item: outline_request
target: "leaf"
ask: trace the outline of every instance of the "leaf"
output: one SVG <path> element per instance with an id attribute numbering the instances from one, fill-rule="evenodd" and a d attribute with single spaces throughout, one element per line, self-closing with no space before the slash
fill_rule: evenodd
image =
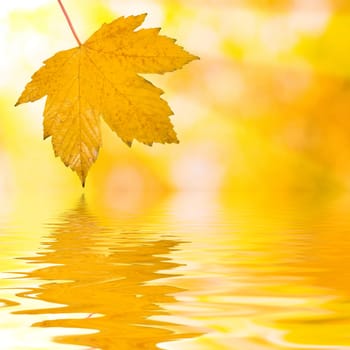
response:
<path id="1" fill-rule="evenodd" d="M 37 100 L 47 96 L 44 112 L 44 139 L 51 136 L 55 155 L 60 157 L 65 164 L 78 174 L 83 185 L 90 167 L 96 161 L 101 144 L 100 122 L 102 117 L 110 127 L 130 147 L 134 139 L 151 146 L 154 142 L 163 143 L 179 143 L 169 116 L 173 114 L 167 103 L 160 97 L 164 92 L 139 75 L 139 73 L 163 73 L 173 71 L 198 58 L 188 53 L 172 39 L 159 34 L 159 28 L 142 29 L 135 31 L 144 21 L 146 14 L 136 16 L 120 17 L 109 24 L 105 24 L 82 45 L 71 49 L 59 52 L 44 62 L 43 66 L 33 75 L 31 80 L 26 86 L 16 105 Z"/>

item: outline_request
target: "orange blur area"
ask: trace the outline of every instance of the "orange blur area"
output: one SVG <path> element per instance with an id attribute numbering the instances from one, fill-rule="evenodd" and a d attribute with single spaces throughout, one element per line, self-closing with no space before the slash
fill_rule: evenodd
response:
<path id="1" fill-rule="evenodd" d="M 179 43 L 202 58 L 179 71 L 161 76 L 146 76 L 165 91 L 164 98 L 168 101 L 174 112 L 172 119 L 180 141 L 180 145 L 155 145 L 151 148 L 137 143 L 130 149 L 104 125 L 103 130 L 104 141 L 98 160 L 89 173 L 86 192 L 92 196 L 101 196 L 112 204 L 115 193 L 134 191 L 136 198 L 148 192 L 156 197 L 166 190 L 228 190 L 311 189 L 332 191 L 349 186 L 350 161 L 350 84 L 350 46 L 348 38 L 350 30 L 350 7 L 347 1 L 335 0 L 313 0 L 267 1 L 153 0 L 126 2 L 111 0 L 92 1 L 68 0 L 64 2 L 81 39 L 85 40 L 104 23 L 119 16 L 148 12 L 145 27 L 162 27 L 162 34 L 177 38 Z M 76 45 L 57 3 L 47 0 L 33 0 L 29 2 L 13 1 L 1 5 L 0 18 L 0 111 L 1 115 L 0 140 L 0 194 L 16 195 L 23 187 L 30 191 L 60 194 L 81 191 L 78 177 L 55 158 L 49 141 L 42 141 L 42 117 L 44 100 L 15 108 L 14 103 L 32 74 L 40 67 L 42 61 L 59 51 Z"/>

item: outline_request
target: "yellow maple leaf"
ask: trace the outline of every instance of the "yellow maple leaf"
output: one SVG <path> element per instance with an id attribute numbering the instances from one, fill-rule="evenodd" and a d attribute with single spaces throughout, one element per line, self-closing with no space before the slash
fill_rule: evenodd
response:
<path id="1" fill-rule="evenodd" d="M 144 22 L 146 14 L 136 16 L 120 17 L 109 24 L 105 24 L 84 43 L 74 48 L 59 52 L 44 62 L 43 66 L 33 75 L 31 80 L 26 86 L 16 105 L 27 102 L 33 102 L 47 95 L 44 113 L 44 139 L 51 136 L 55 155 L 60 157 L 64 163 L 77 173 L 84 185 L 88 170 L 97 158 L 101 143 L 101 135 L 100 124 L 101 116 L 110 127 L 130 147 L 134 139 L 151 146 L 154 142 L 163 143 L 177 143 L 178 139 L 169 118 L 173 113 L 167 103 L 160 97 L 164 92 L 139 75 L 139 73 L 163 73 L 176 70 L 197 57 L 188 53 L 172 39 L 161 35 L 158 28 L 134 30 Z"/>

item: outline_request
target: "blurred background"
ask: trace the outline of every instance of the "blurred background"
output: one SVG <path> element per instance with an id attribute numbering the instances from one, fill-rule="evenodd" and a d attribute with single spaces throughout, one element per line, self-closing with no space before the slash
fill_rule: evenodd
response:
<path id="1" fill-rule="evenodd" d="M 180 140 L 180 145 L 156 145 L 149 147 L 136 143 L 130 149 L 104 125 L 103 130 L 103 148 L 87 179 L 84 202 L 79 178 L 55 157 L 49 140 L 42 141 L 42 115 L 46 99 L 14 108 L 15 102 L 32 75 L 44 61 L 58 51 L 74 47 L 76 43 L 56 0 L 11 0 L 0 3 L 0 240 L 3 248 L 0 257 L 1 288 L 0 307 L 7 301 L 18 302 L 17 310 L 35 310 L 34 298 L 18 298 L 19 289 L 28 288 L 28 278 L 4 278 L 9 271 L 27 271 L 33 285 L 46 289 L 42 301 L 69 304 L 73 309 L 81 302 L 80 276 L 69 274 L 83 267 L 92 271 L 90 283 L 104 281 L 104 270 L 111 272 L 117 259 L 110 252 L 118 251 L 123 267 L 120 272 L 126 284 L 132 281 L 130 295 L 151 294 L 136 277 L 141 276 L 158 279 L 156 272 L 167 268 L 175 270 L 176 276 L 165 281 L 164 295 L 168 293 L 168 284 L 184 289 L 178 301 L 165 307 L 175 319 L 174 323 L 197 328 L 208 335 L 164 347 L 168 349 L 232 349 L 233 340 L 237 349 L 278 349 L 283 348 L 332 349 L 349 346 L 350 323 L 349 272 L 350 141 L 350 1 L 344 0 L 63 0 L 80 38 L 84 41 L 104 23 L 122 15 L 148 13 L 144 27 L 162 27 L 162 34 L 176 38 L 188 51 L 202 57 L 181 70 L 161 76 L 146 76 L 165 91 L 164 97 L 174 111 L 172 120 Z M 11 350 L 21 341 L 26 349 L 29 342 L 47 337 L 42 329 L 27 328 L 47 316 L 21 318 L 4 308 L 0 330 L 2 342 Z M 65 281 L 77 278 L 70 300 L 63 299 L 57 283 L 44 284 L 46 280 Z M 102 312 L 110 289 L 97 287 L 96 309 L 88 312 Z M 149 308 L 123 297 L 121 305 L 139 307 L 141 317 Z M 145 257 L 150 261 L 139 270 L 134 262 Z M 34 254 L 38 263 L 45 263 L 45 270 L 31 262 Z M 48 264 L 62 264 L 62 270 L 49 269 Z M 103 327 L 114 330 L 115 318 Z M 140 320 L 131 318 L 125 324 L 138 325 Z"/>
<path id="2" fill-rule="evenodd" d="M 344 0 L 185 0 L 140 0 L 136 1 L 98 0 L 93 1 L 67 0 L 64 3 L 82 40 L 86 39 L 103 24 L 119 16 L 148 12 L 144 27 L 162 27 L 162 34 L 176 38 L 187 50 L 202 57 L 179 71 L 162 76 L 146 76 L 165 91 L 165 97 L 176 114 L 172 117 L 181 145 L 155 145 L 151 148 L 137 143 L 130 150 L 108 128 L 104 126 L 104 142 L 99 158 L 90 171 L 87 182 L 87 192 L 107 196 L 126 190 L 157 193 L 166 189 L 195 190 L 228 190 L 313 189 L 331 192 L 350 187 L 350 121 L 350 61 L 347 57 L 350 53 L 350 3 Z M 44 100 L 15 108 L 14 104 L 25 85 L 44 60 L 58 51 L 75 46 L 75 42 L 56 0 L 12 1 L 0 4 L 0 111 L 1 115 L 0 140 L 0 193 L 14 194 L 26 187 L 34 193 L 39 189 L 45 192 L 80 191 L 79 178 L 54 157 L 50 141 L 42 141 L 42 117 Z"/>

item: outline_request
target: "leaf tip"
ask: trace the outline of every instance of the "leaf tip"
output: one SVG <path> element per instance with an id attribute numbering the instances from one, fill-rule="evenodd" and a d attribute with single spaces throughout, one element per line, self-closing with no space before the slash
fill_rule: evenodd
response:
<path id="1" fill-rule="evenodd" d="M 82 187 L 83 189 L 85 188 L 86 180 L 86 176 L 88 176 L 84 173 L 80 174 L 78 174 L 80 178 Z"/>
<path id="2" fill-rule="evenodd" d="M 131 148 L 132 146 L 133 140 L 123 140 L 126 145 Z"/>
<path id="3" fill-rule="evenodd" d="M 139 26 L 144 22 L 146 17 L 147 17 L 148 13 L 144 13 L 137 15 L 128 17 L 125 19 L 132 18 L 139 24 L 136 26 Z"/>
<path id="4" fill-rule="evenodd" d="M 188 52 L 187 51 L 188 56 L 188 60 L 187 63 L 189 63 L 193 61 L 200 60 L 201 60 L 200 56 L 194 55 Z"/>

